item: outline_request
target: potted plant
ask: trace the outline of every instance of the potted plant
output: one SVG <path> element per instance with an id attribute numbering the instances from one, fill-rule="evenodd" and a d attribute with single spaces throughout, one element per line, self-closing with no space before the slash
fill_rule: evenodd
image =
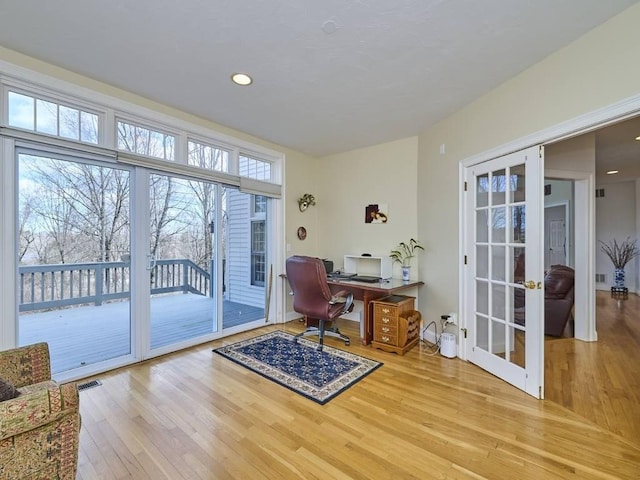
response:
<path id="1" fill-rule="evenodd" d="M 403 281 L 408 281 L 410 277 L 410 262 L 413 257 L 415 257 L 417 250 L 424 250 L 423 246 L 415 239 L 411 238 L 408 243 L 402 242 L 393 250 L 391 252 L 389 256 L 393 259 L 393 263 L 400 263 L 402 267 L 402 277 Z"/>
<path id="2" fill-rule="evenodd" d="M 625 272 L 624 270 L 627 263 L 640 254 L 640 251 L 636 244 L 636 240 L 631 241 L 629 236 L 625 241 L 618 243 L 615 239 L 611 242 L 607 243 L 600 241 L 601 245 L 601 249 L 610 259 L 614 266 L 614 285 L 612 290 L 619 290 L 621 291 L 625 289 Z"/>

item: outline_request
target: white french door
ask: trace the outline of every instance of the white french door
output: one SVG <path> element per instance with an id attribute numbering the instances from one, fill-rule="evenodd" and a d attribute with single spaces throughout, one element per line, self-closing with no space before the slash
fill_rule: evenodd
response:
<path id="1" fill-rule="evenodd" d="M 536 146 L 467 168 L 464 173 L 466 182 L 464 239 L 467 262 L 464 277 L 464 304 L 468 338 L 468 359 L 482 368 L 537 398 L 543 398 L 544 327 L 543 260 L 543 147 Z"/>

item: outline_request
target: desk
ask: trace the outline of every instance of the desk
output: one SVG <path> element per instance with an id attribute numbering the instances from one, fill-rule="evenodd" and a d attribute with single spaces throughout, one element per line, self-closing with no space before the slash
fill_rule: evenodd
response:
<path id="1" fill-rule="evenodd" d="M 373 312 L 371 312 L 371 301 L 414 287 L 418 287 L 425 283 L 421 281 L 409 281 L 405 282 L 400 279 L 393 279 L 378 283 L 370 283 L 351 281 L 344 279 L 334 279 L 328 278 L 327 281 L 332 292 L 335 293 L 341 290 L 346 290 L 353 293 L 355 299 L 363 301 L 364 338 L 362 340 L 363 345 L 367 345 L 371 343 L 373 336 Z"/>

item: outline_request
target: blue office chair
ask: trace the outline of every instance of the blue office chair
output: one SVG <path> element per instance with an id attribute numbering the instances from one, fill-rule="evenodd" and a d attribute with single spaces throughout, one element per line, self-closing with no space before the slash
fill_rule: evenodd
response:
<path id="1" fill-rule="evenodd" d="M 353 311 L 353 294 L 345 290 L 332 294 L 326 279 L 327 271 L 321 259 L 304 256 L 292 256 L 286 260 L 286 273 L 293 297 L 293 307 L 296 312 L 305 316 L 307 329 L 295 337 L 295 342 L 299 337 L 317 335 L 319 339 L 317 350 L 322 352 L 324 335 L 339 338 L 344 341 L 346 346 L 350 345 L 350 339 L 339 331 L 335 322 L 340 316 Z"/>

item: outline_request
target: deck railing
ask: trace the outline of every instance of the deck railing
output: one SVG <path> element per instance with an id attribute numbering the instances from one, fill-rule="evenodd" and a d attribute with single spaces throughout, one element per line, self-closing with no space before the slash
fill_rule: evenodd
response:
<path id="1" fill-rule="evenodd" d="M 128 297 L 130 293 L 130 262 L 101 262 L 23 266 L 19 266 L 19 312 L 57 308 L 65 306 L 87 304 L 100 305 L 104 302 Z M 151 294 L 175 292 L 193 293 L 207 296 L 211 294 L 211 274 L 188 259 L 166 259 L 157 261 L 151 272 Z"/>

